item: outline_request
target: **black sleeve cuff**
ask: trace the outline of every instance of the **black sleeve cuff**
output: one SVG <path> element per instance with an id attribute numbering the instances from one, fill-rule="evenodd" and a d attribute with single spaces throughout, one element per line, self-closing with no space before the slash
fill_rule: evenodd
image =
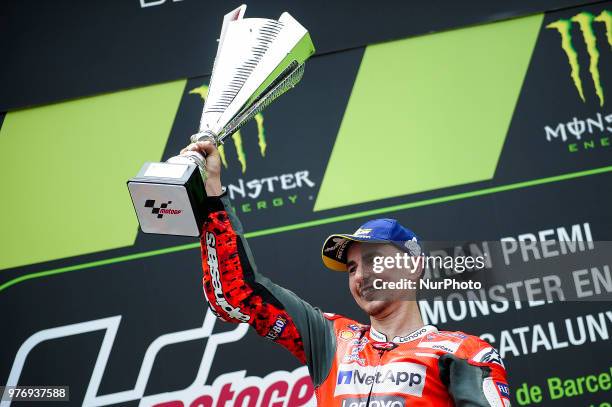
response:
<path id="1" fill-rule="evenodd" d="M 224 199 L 227 195 L 227 188 L 222 186 L 222 194 L 218 196 L 210 196 L 206 198 L 206 205 L 209 213 L 211 213 L 225 210 Z"/>

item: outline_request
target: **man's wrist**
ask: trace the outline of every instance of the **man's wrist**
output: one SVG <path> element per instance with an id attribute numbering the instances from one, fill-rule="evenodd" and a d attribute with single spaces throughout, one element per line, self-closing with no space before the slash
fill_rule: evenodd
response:
<path id="1" fill-rule="evenodd" d="M 207 190 L 206 205 L 210 213 L 225 210 L 225 206 L 222 200 L 227 194 L 227 187 L 220 187 L 221 191 L 218 195 L 209 195 Z"/>
<path id="2" fill-rule="evenodd" d="M 205 187 L 206 192 L 207 196 L 212 197 L 216 197 L 221 196 L 224 192 L 225 189 L 222 186 L 220 180 L 207 180 Z"/>

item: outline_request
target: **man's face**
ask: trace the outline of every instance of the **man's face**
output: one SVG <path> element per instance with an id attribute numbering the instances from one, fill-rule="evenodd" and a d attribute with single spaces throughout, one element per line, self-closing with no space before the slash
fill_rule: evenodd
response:
<path id="1" fill-rule="evenodd" d="M 359 307 L 369 315 L 381 315 L 392 311 L 403 301 L 415 299 L 415 290 L 381 290 L 374 288 L 374 281 L 377 279 L 381 281 L 390 282 L 400 281 L 401 279 L 418 280 L 420 272 L 413 272 L 413 267 L 386 267 L 384 271 L 380 272 L 380 259 L 391 258 L 395 259 L 399 256 L 403 257 L 405 253 L 391 244 L 366 243 L 352 242 L 348 248 L 347 257 L 347 267 L 349 275 L 349 289 Z M 376 264 L 379 272 L 374 272 Z M 402 266 L 407 263 L 402 262 Z M 410 266 L 414 264 L 409 262 Z"/>

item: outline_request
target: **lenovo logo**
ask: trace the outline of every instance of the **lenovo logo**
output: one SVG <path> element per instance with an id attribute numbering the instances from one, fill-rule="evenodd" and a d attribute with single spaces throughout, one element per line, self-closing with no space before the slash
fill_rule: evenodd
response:
<path id="1" fill-rule="evenodd" d="M 405 407 L 405 401 L 403 397 L 395 396 L 374 396 L 369 399 L 365 398 L 349 398 L 342 400 L 341 407 Z"/>

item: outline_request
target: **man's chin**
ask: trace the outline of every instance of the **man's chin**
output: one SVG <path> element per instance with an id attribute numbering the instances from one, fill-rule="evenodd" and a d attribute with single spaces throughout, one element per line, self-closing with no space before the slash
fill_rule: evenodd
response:
<path id="1" fill-rule="evenodd" d="M 368 301 L 362 300 L 359 304 L 363 311 L 367 313 L 370 316 L 376 316 L 384 312 L 392 303 L 391 301 L 375 300 Z"/>

